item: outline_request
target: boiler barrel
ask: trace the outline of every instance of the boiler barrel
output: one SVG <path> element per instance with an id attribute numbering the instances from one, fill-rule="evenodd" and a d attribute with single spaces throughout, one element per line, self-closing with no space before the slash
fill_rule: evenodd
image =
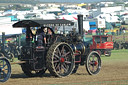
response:
<path id="1" fill-rule="evenodd" d="M 75 54 L 76 51 L 80 51 L 81 55 L 85 55 L 86 49 L 86 43 L 85 43 L 79 42 L 81 43 L 73 44 L 69 45 L 71 46 Z"/>

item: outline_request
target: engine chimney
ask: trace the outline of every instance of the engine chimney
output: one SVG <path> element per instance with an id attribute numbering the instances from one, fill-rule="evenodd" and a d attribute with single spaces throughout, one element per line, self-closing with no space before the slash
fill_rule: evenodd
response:
<path id="1" fill-rule="evenodd" d="M 78 19 L 78 25 L 79 33 L 82 37 L 83 35 L 83 15 L 77 15 Z"/>

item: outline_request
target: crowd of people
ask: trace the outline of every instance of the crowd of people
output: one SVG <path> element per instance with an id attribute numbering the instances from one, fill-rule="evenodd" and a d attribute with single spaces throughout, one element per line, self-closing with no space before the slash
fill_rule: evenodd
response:
<path id="1" fill-rule="evenodd" d="M 120 35 L 126 33 L 126 29 L 127 30 L 125 26 L 120 26 L 119 29 L 115 30 L 117 31 L 115 33 L 113 29 L 112 35 Z M 97 36 L 98 34 L 102 34 L 106 35 L 107 33 L 106 34 L 105 29 L 97 29 L 96 32 Z"/>

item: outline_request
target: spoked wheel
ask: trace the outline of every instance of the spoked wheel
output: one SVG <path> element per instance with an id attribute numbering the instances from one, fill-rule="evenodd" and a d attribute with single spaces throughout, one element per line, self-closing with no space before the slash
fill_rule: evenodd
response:
<path id="1" fill-rule="evenodd" d="M 98 73 L 99 73 L 99 72 L 101 68 L 101 59 L 99 55 L 96 51 L 92 51 L 87 57 L 86 60 L 86 67 L 87 71 L 90 75 L 94 75 Z"/>
<path id="2" fill-rule="evenodd" d="M 27 75 L 25 76 L 32 77 L 40 77 L 44 74 L 47 69 L 45 68 L 41 70 L 37 71 L 33 70 L 32 71 L 29 64 L 25 63 L 26 64 L 21 64 L 22 71 Z"/>
<path id="3" fill-rule="evenodd" d="M 0 57 L 0 82 L 5 82 L 6 81 L 10 78 L 11 74 L 11 66 L 9 62 L 6 58 L 2 57 Z"/>
<path id="4" fill-rule="evenodd" d="M 75 60 L 74 58 L 73 51 L 69 44 L 63 42 L 59 42 L 54 44 L 49 48 L 49 51 L 48 51 L 46 59 L 47 59 L 47 67 L 50 73 L 54 76 L 59 77 L 63 77 L 67 76 L 71 74 L 73 69 L 74 69 L 74 64 Z"/>

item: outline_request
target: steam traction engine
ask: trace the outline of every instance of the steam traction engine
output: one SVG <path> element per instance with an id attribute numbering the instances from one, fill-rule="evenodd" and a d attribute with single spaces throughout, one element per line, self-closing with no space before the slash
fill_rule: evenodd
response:
<path id="1" fill-rule="evenodd" d="M 101 66 L 101 62 L 100 55 L 95 51 L 91 51 L 90 53 L 89 45 L 85 42 L 83 40 L 83 15 L 78 15 L 79 33 L 72 31 L 67 34 L 65 34 L 65 30 L 63 30 L 63 34 L 55 34 L 53 30 L 54 29 L 49 28 L 52 26 L 58 26 L 73 25 L 74 23 L 70 21 L 66 20 L 26 20 L 20 21 L 14 24 L 13 27 L 25 27 L 26 29 L 26 44 L 22 47 L 20 55 L 18 58 L 20 60 L 20 64 L 23 71 L 26 75 L 30 77 L 41 76 L 44 74 L 47 69 L 53 76 L 62 77 L 64 77 L 76 72 L 78 68 L 79 65 L 85 65 L 88 73 L 91 75 L 97 74 L 100 70 Z M 11 72 L 11 68 L 10 64 L 7 59 L 1 57 L 0 60 L 0 81 L 7 81 L 10 76 Z M 38 29 L 34 28 L 37 27 L 38 27 Z"/>

